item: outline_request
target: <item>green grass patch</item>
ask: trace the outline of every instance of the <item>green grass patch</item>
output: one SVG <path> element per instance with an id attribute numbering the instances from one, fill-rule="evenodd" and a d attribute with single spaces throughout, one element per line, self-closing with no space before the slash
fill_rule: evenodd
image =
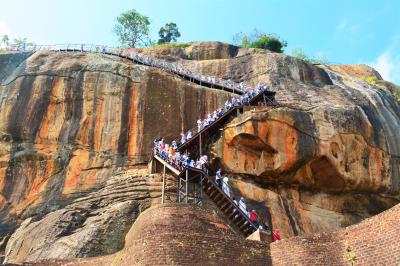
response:
<path id="1" fill-rule="evenodd" d="M 388 90 L 394 99 L 400 104 L 400 87 L 394 84 L 383 80 L 379 80 L 376 76 L 370 76 L 368 77 L 362 77 L 362 79 L 372 85 L 373 85 L 374 88 L 384 90 Z"/>
<path id="2" fill-rule="evenodd" d="M 156 44 L 153 46 L 151 46 L 155 48 L 160 47 L 172 47 L 185 48 L 191 45 L 190 43 L 165 43 L 161 44 Z"/>

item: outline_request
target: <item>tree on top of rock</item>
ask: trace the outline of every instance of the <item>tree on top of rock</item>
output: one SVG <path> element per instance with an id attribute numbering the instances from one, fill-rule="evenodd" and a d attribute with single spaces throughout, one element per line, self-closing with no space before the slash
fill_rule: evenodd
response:
<path id="1" fill-rule="evenodd" d="M 279 53 L 283 53 L 283 48 L 287 46 L 287 45 L 286 41 L 282 41 L 277 37 L 267 34 L 262 34 L 260 37 L 250 44 L 249 48 L 256 48 L 265 49 L 270 51 Z"/>
<path id="2" fill-rule="evenodd" d="M 1 39 L 1 43 L 3 44 L 5 48 L 7 48 L 9 44 L 9 39 L 8 35 L 3 35 Z"/>
<path id="3" fill-rule="evenodd" d="M 115 26 L 114 31 L 118 37 L 120 42 L 121 46 L 126 47 L 130 47 L 134 48 L 135 47 L 146 46 L 149 42 L 149 31 L 150 21 L 148 17 L 141 14 L 134 9 L 123 13 L 117 17 L 117 23 Z"/>
<path id="4" fill-rule="evenodd" d="M 169 23 L 168 23 L 163 27 L 160 28 L 159 33 L 160 39 L 158 40 L 158 44 L 168 43 L 172 42 L 176 42 L 177 40 L 181 35 L 176 24 L 172 22 L 171 22 Z"/>
<path id="5" fill-rule="evenodd" d="M 241 32 L 234 35 L 233 40 L 234 44 L 244 48 L 256 48 L 265 49 L 274 52 L 283 53 L 283 48 L 287 46 L 287 42 L 274 35 L 261 32 L 256 29 L 255 28 L 251 34 L 245 34 Z"/>

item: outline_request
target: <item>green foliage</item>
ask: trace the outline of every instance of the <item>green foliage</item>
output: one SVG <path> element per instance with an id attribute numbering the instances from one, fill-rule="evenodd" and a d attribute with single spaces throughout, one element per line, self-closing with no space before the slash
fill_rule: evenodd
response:
<path id="1" fill-rule="evenodd" d="M 291 50 L 291 56 L 304 61 L 311 64 L 327 64 L 329 63 L 327 59 L 322 57 L 310 58 L 306 52 L 303 49 L 299 48 L 295 48 Z"/>
<path id="2" fill-rule="evenodd" d="M 370 76 L 368 77 L 364 77 L 363 79 L 367 82 L 371 84 L 377 84 L 378 82 L 378 78 L 375 76 Z"/>
<path id="3" fill-rule="evenodd" d="M 398 103 L 399 105 L 400 103 L 400 89 L 398 86 L 398 90 L 393 92 L 392 95 L 394 98 Z"/>
<path id="4" fill-rule="evenodd" d="M 3 35 L 1 39 L 1 43 L 6 47 L 8 47 L 9 43 L 9 36 L 7 35 Z"/>
<path id="5" fill-rule="evenodd" d="M 387 88 L 392 96 L 397 102 L 399 105 L 400 103 L 400 87 L 392 83 L 390 83 L 383 81 L 378 81 L 378 84 L 384 83 L 382 84 L 386 85 L 385 88 Z"/>
<path id="6" fill-rule="evenodd" d="M 26 46 L 27 42 L 27 38 L 15 38 L 13 41 L 14 44 L 18 50 L 25 48 L 23 47 Z"/>
<path id="7" fill-rule="evenodd" d="M 156 44 L 152 47 L 172 47 L 185 48 L 191 45 L 190 43 L 163 43 L 161 44 Z"/>
<path id="8" fill-rule="evenodd" d="M 149 34 L 150 21 L 148 17 L 141 14 L 134 9 L 123 13 L 117 17 L 117 23 L 114 28 L 114 33 L 118 36 L 120 43 L 122 47 L 133 47 L 146 46 L 150 43 Z"/>
<path id="9" fill-rule="evenodd" d="M 287 46 L 287 42 L 274 35 L 261 32 L 255 29 L 249 34 L 245 34 L 241 32 L 236 34 L 232 37 L 233 43 L 241 47 L 246 48 L 257 48 L 269 50 L 273 52 L 283 53 L 283 48 Z"/>
<path id="10" fill-rule="evenodd" d="M 344 256 L 344 259 L 350 262 L 352 266 L 353 265 L 354 265 L 357 259 L 356 253 L 353 250 L 351 246 L 348 246 L 346 249 Z"/>
<path id="11" fill-rule="evenodd" d="M 15 38 L 13 41 L 13 43 L 9 45 L 13 46 L 14 49 L 20 50 L 24 50 L 28 47 L 26 46 L 33 46 L 34 44 L 33 42 L 29 42 L 28 43 L 27 38 Z"/>
<path id="12" fill-rule="evenodd" d="M 232 37 L 233 43 L 234 44 L 243 48 L 249 48 L 250 44 L 250 37 L 246 35 L 242 32 L 238 33 L 237 33 Z"/>
<path id="13" fill-rule="evenodd" d="M 360 78 L 372 85 L 373 88 L 381 90 L 388 91 L 395 100 L 397 102 L 400 104 L 400 87 L 394 84 L 383 80 L 379 80 L 376 76 L 368 76 Z"/>
<path id="14" fill-rule="evenodd" d="M 303 49 L 299 48 L 295 48 L 291 50 L 291 56 L 292 56 L 298 59 L 302 60 L 306 62 L 311 63 L 311 60 L 307 54 Z"/>
<path id="15" fill-rule="evenodd" d="M 266 34 L 262 34 L 258 39 L 251 43 L 249 47 L 252 48 L 259 48 L 269 50 L 273 52 L 282 53 L 283 53 L 283 48 L 287 46 L 287 42 L 285 41 L 279 40 L 279 38 Z"/>
<path id="16" fill-rule="evenodd" d="M 168 23 L 163 27 L 160 28 L 159 33 L 160 39 L 158 40 L 158 44 L 162 44 L 167 43 L 176 42 L 177 40 L 181 35 L 176 24 L 172 22 L 171 22 L 169 23 Z"/>

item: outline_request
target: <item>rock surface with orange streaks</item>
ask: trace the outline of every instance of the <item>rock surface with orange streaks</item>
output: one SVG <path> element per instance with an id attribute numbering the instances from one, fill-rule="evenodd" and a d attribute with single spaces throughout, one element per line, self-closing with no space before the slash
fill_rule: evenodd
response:
<path id="1" fill-rule="evenodd" d="M 270 83 L 277 94 L 277 107 L 255 108 L 248 111 L 225 126 L 218 140 L 210 144 L 214 168 L 221 168 L 231 176 L 232 184 L 238 195 L 243 195 L 248 198 L 250 207 L 263 214 L 265 220 L 274 228 L 280 228 L 284 237 L 306 233 L 325 231 L 352 224 L 390 208 L 400 200 L 400 103 L 392 95 L 391 88 L 382 86 L 389 83 L 368 84 L 364 79 L 365 76 L 375 76 L 379 80 L 380 76 L 376 71 L 364 65 L 356 66 L 312 66 L 302 67 L 303 63 L 283 55 L 273 54 L 264 57 L 259 54 L 249 54 L 247 62 L 253 60 L 252 68 L 237 69 L 243 57 L 219 62 L 225 65 L 222 69 L 236 69 L 225 73 L 218 72 L 218 64 L 206 61 L 199 62 L 198 66 L 206 73 L 214 75 L 237 75 L 237 80 L 247 80 Z"/>
<path id="2" fill-rule="evenodd" d="M 203 116 L 222 105 L 229 95 L 225 92 L 208 89 L 186 81 L 156 68 L 137 65 L 119 57 L 76 52 L 72 53 L 43 51 L 34 53 L 0 54 L 0 237 L 12 232 L 23 219 L 33 216 L 40 217 L 51 211 L 61 208 L 74 199 L 90 191 L 102 188 L 109 177 L 122 169 L 145 163 L 149 160 L 154 139 L 159 136 L 163 136 L 170 141 L 182 131 L 193 127 L 199 116 Z"/>
<path id="3" fill-rule="evenodd" d="M 183 131 L 195 126 L 198 118 L 223 105 L 229 94 L 195 85 L 159 69 L 138 65 L 118 57 L 86 53 L 46 52 L 0 54 L 0 238 L 12 236 L 7 245 L 7 261 L 20 262 L 28 259 L 86 257 L 113 253 L 123 246 L 123 237 L 140 212 L 160 196 L 160 183 L 154 186 L 146 181 L 143 174 L 120 180 L 114 176 L 120 171 L 148 162 L 154 137 L 163 136 L 169 142 Z M 134 50 L 172 61 L 176 61 L 204 74 L 250 84 L 267 83 L 277 94 L 278 107 L 247 108 L 243 114 L 227 123 L 222 130 L 204 141 L 211 160 L 210 165 L 216 169 L 220 166 L 229 176 L 234 196 L 245 196 L 249 208 L 255 209 L 270 227 L 280 229 L 283 237 L 301 234 L 328 231 L 355 223 L 389 208 L 399 202 L 400 178 L 400 102 L 391 96 L 398 86 L 382 80 L 376 71 L 366 66 L 348 66 L 312 65 L 288 56 L 257 49 L 245 49 L 217 42 L 209 43 L 193 43 L 187 48 L 161 47 Z M 373 84 L 365 82 L 365 76 L 375 76 L 378 82 Z M 113 227 L 109 220 L 121 220 L 122 224 Z M 108 238 L 117 243 L 98 243 Z"/>

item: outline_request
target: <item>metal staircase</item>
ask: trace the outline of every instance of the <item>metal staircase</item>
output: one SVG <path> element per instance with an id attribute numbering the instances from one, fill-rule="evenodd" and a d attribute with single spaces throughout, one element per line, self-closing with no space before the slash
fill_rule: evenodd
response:
<path id="1" fill-rule="evenodd" d="M 243 212 L 236 203 L 219 188 L 215 182 L 215 179 L 206 174 L 203 170 L 189 167 L 181 171 L 176 168 L 158 155 L 154 155 L 154 160 L 162 165 L 164 169 L 163 174 L 163 186 L 165 183 L 165 170 L 168 169 L 178 180 L 178 202 L 187 203 L 200 204 L 202 203 L 203 195 L 206 194 L 210 200 L 212 200 L 229 221 L 246 237 L 248 236 L 258 229 L 250 220 L 246 213 Z M 199 185 L 194 187 L 194 191 L 190 192 L 190 183 Z"/>
<path id="2" fill-rule="evenodd" d="M 165 175 L 167 171 L 177 178 L 178 183 L 177 196 L 177 202 L 197 204 L 202 204 L 203 200 L 204 194 L 208 196 L 216 205 L 229 221 L 246 237 L 253 233 L 258 229 L 245 212 L 241 210 L 239 206 L 227 195 L 218 186 L 215 182 L 215 178 L 208 175 L 205 171 L 196 168 L 188 167 L 181 169 L 164 159 L 154 152 L 152 163 L 152 172 L 163 172 L 163 183 L 162 202 L 164 202 L 165 185 L 166 179 Z M 232 118 L 238 114 L 243 113 L 245 106 L 241 105 L 232 108 L 227 111 L 219 118 L 211 124 L 199 132 L 197 132 L 187 141 L 178 146 L 177 151 L 183 152 L 192 149 L 197 150 L 200 156 L 202 153 L 203 140 L 207 139 L 218 132 L 220 128 Z M 268 105 L 275 104 L 275 92 L 269 91 L 263 91 L 249 100 L 248 106 L 255 105 L 259 102 L 263 101 Z"/>

